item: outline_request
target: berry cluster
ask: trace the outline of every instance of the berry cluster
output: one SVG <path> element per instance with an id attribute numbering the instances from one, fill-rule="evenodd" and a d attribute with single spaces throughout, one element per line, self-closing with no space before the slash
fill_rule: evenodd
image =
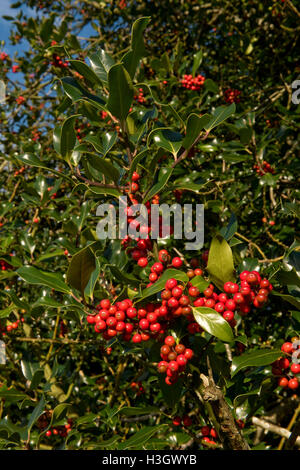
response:
<path id="1" fill-rule="evenodd" d="M 132 391 L 136 393 L 137 395 L 138 396 L 145 393 L 145 390 L 141 382 L 139 381 L 137 382 L 131 382 L 130 387 L 132 390 Z"/>
<path id="2" fill-rule="evenodd" d="M 141 225 L 139 221 L 134 216 L 134 211 L 132 207 L 139 204 L 135 194 L 139 189 L 139 182 L 140 176 L 137 172 L 133 172 L 129 186 L 126 191 L 128 194 L 131 204 L 131 206 L 125 208 L 124 210 L 126 214 L 128 227 L 138 232 L 140 236 L 135 237 L 136 246 L 135 248 L 131 247 L 129 253 L 135 261 L 137 261 L 140 267 L 146 267 L 148 263 L 147 250 L 152 250 L 152 242 L 150 238 L 151 226 L 151 204 L 159 204 L 159 195 L 154 195 L 151 201 L 146 202 L 145 207 L 146 205 L 148 220 L 148 224 Z M 122 247 L 125 249 L 133 242 L 133 236 L 127 235 L 121 242 Z M 162 218 L 160 215 L 159 220 L 159 235 L 162 236 L 163 229 Z M 171 234 L 174 227 L 168 227 Z"/>
<path id="3" fill-rule="evenodd" d="M 13 267 L 8 263 L 4 260 L 1 259 L 0 262 L 0 270 L 2 271 L 11 270 Z"/>
<path id="4" fill-rule="evenodd" d="M 144 88 L 139 88 L 139 94 L 134 96 L 134 99 L 140 104 L 144 104 L 146 103 L 146 99 L 144 98 L 143 89 Z"/>
<path id="5" fill-rule="evenodd" d="M 31 133 L 32 133 L 32 139 L 33 141 L 37 141 L 40 140 L 41 134 L 39 131 L 33 129 Z"/>
<path id="6" fill-rule="evenodd" d="M 300 339 L 295 337 L 291 339 L 291 342 L 286 342 L 281 346 L 281 350 L 289 357 L 283 357 L 275 361 L 272 365 L 272 374 L 278 378 L 278 385 L 283 388 L 288 388 L 292 390 L 296 390 L 299 386 L 299 378 L 295 376 L 300 375 L 300 363 L 290 361 L 290 359 L 293 353 L 296 353 L 298 359 L 300 359 Z"/>
<path id="7" fill-rule="evenodd" d="M 224 92 L 224 98 L 226 102 L 227 103 L 231 104 L 232 103 L 238 103 L 240 102 L 240 98 L 239 97 L 241 93 L 242 92 L 236 89 L 230 89 L 232 88 L 228 89 Z"/>
<path id="8" fill-rule="evenodd" d="M 180 343 L 176 344 L 175 338 L 172 336 L 167 336 L 164 341 L 164 345 L 160 349 L 160 354 L 162 361 L 159 362 L 157 368 L 159 373 L 166 373 L 165 381 L 167 385 L 172 385 L 179 379 L 180 373 L 184 371 L 188 362 L 193 356 L 193 351 Z"/>
<path id="9" fill-rule="evenodd" d="M 201 435 L 203 439 L 203 443 L 205 446 L 205 442 L 207 444 L 211 444 L 215 445 L 216 443 L 217 442 L 213 439 L 219 438 L 215 429 L 208 426 L 203 426 L 201 429 Z"/>
<path id="10" fill-rule="evenodd" d="M 261 176 L 267 173 L 275 174 L 275 171 L 267 161 L 263 161 L 263 162 L 261 165 L 257 164 L 256 163 L 253 167 L 253 169 L 255 169 L 257 174 Z"/>
<path id="11" fill-rule="evenodd" d="M 87 322 L 94 325 L 94 329 L 96 333 L 101 333 L 104 339 L 108 340 L 117 335 L 121 335 L 124 341 L 130 341 L 134 343 L 139 343 L 150 340 L 151 335 L 155 337 L 159 334 L 166 332 L 159 321 L 157 317 L 162 316 L 159 311 L 153 304 L 149 304 L 144 308 L 136 309 L 133 305 L 131 300 L 127 299 L 117 302 L 113 306 L 108 299 L 103 299 L 96 308 L 97 314 L 87 316 Z"/>
<path id="12" fill-rule="evenodd" d="M 235 312 L 238 312 L 240 316 L 245 316 L 250 312 L 252 303 L 257 308 L 262 308 L 267 301 L 269 292 L 272 290 L 272 286 L 267 279 L 261 279 L 260 274 L 256 271 L 243 271 L 240 275 L 240 287 L 237 283 L 229 282 L 224 283 L 224 292 L 219 294 L 215 293 L 213 284 L 211 284 L 203 291 L 204 296 L 199 296 L 199 289 L 193 286 L 189 287 L 189 295 L 192 297 L 198 297 L 193 303 L 195 307 L 207 307 L 215 310 L 222 315 L 225 320 L 233 327 L 236 325 Z M 230 298 L 230 294 L 233 296 Z"/>
<path id="13" fill-rule="evenodd" d="M 186 427 L 188 427 L 192 425 L 192 420 L 188 415 L 184 415 L 182 418 L 179 416 L 175 416 L 173 419 L 172 423 L 174 426 L 178 426 L 182 425 Z"/>
<path id="14" fill-rule="evenodd" d="M 54 53 L 52 57 L 52 62 L 50 64 L 55 67 L 62 68 L 67 68 L 69 66 L 69 62 L 68 61 L 64 61 L 60 56 Z"/>
<path id="15" fill-rule="evenodd" d="M 86 126 L 83 124 L 76 126 L 75 129 L 76 137 L 80 144 L 82 141 L 82 140 L 85 136 Z M 88 122 L 87 127 L 90 127 L 90 125 Z"/>
<path id="16" fill-rule="evenodd" d="M 0 324 L 0 335 L 1 333 L 3 337 L 4 335 L 5 337 L 6 333 L 9 333 L 14 330 L 18 328 L 20 323 L 25 321 L 23 317 L 20 318 L 13 322 L 9 322 L 6 326 L 1 326 Z"/>
<path id="17" fill-rule="evenodd" d="M 125 9 L 127 5 L 127 1 L 125 0 L 120 0 L 119 3 L 119 8 L 121 9 Z"/>
<path id="18" fill-rule="evenodd" d="M 181 83 L 183 87 L 188 89 L 197 91 L 200 90 L 203 85 L 205 81 L 205 77 L 204 76 L 200 74 L 194 77 L 190 74 L 185 74 L 181 80 Z"/>
<path id="19" fill-rule="evenodd" d="M 66 437 L 68 433 L 72 430 L 73 421 L 72 419 L 68 419 L 66 424 L 54 427 L 52 427 L 46 431 L 45 436 L 48 437 L 55 436 Z M 52 413 L 51 411 L 47 411 L 40 416 L 38 420 L 37 425 L 41 432 L 46 429 L 49 425 L 51 418 Z"/>
<path id="20" fill-rule="evenodd" d="M 3 61 L 8 60 L 9 58 L 8 54 L 4 52 L 1 52 L 0 55 L 0 60 Z"/>
<path id="21" fill-rule="evenodd" d="M 12 72 L 15 73 L 19 70 L 20 66 L 18 65 L 13 65 L 12 68 Z"/>
<path id="22" fill-rule="evenodd" d="M 263 217 L 262 220 L 263 223 L 267 223 L 271 226 L 274 226 L 275 225 L 275 221 L 274 220 L 270 220 L 268 221 L 266 217 Z"/>
<path id="23" fill-rule="evenodd" d="M 22 104 L 25 102 L 25 98 L 22 96 L 20 96 L 16 98 L 16 100 L 17 104 L 21 105 Z"/>
<path id="24" fill-rule="evenodd" d="M 54 194 L 53 192 L 50 196 L 50 199 L 54 200 L 55 198 L 56 200 L 57 194 L 55 191 Z M 47 190 L 49 193 L 53 190 L 53 187 L 48 187 Z"/>

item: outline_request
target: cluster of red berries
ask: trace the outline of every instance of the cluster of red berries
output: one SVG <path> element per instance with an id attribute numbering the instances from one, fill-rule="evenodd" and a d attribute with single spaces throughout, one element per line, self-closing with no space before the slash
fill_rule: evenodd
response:
<path id="1" fill-rule="evenodd" d="M 214 287 L 211 283 L 203 292 L 204 296 L 197 298 L 194 302 L 194 307 L 202 307 L 202 306 L 211 308 L 222 314 L 223 318 L 229 322 L 230 326 L 234 327 L 236 324 L 235 316 L 234 312 L 237 311 L 241 316 L 245 316 L 250 312 L 252 303 L 257 308 L 262 308 L 267 301 L 269 293 L 273 288 L 270 282 L 266 279 L 262 279 L 260 275 L 257 271 L 252 271 L 250 272 L 245 270 L 240 275 L 240 287 L 237 283 L 229 282 L 224 283 L 224 292 L 218 294 L 214 292 Z M 191 296 L 197 297 L 198 295 L 197 291 L 198 289 L 194 287 L 190 287 L 189 292 Z M 232 298 L 228 297 L 232 293 Z"/>
<path id="2" fill-rule="evenodd" d="M 73 424 L 73 420 L 72 419 L 68 419 L 66 424 L 54 427 L 52 427 L 46 431 L 45 436 L 48 437 L 55 436 L 66 437 L 69 432 L 71 432 Z M 38 428 L 42 431 L 48 427 L 51 419 L 51 417 L 52 411 L 48 411 L 39 417 L 37 424 Z"/>
<path id="3" fill-rule="evenodd" d="M 55 191 L 54 193 L 50 195 L 50 197 L 52 200 L 56 199 L 57 195 L 57 194 Z M 47 190 L 49 192 L 51 192 L 53 189 L 53 187 L 48 187 Z"/>
<path id="4" fill-rule="evenodd" d="M 143 93 L 143 88 L 139 88 L 139 94 L 134 96 L 134 99 L 140 104 L 145 104 L 146 102 L 146 100 Z"/>
<path id="5" fill-rule="evenodd" d="M 300 374 L 300 339 L 296 337 L 291 339 L 291 342 L 286 342 L 281 346 L 281 350 L 289 357 L 283 357 L 275 361 L 272 365 L 272 374 L 278 378 L 278 385 L 283 388 L 288 388 L 292 390 L 296 390 L 299 386 L 299 380 L 296 376 Z M 299 363 L 289 359 L 294 353 L 296 357 Z"/>
<path id="6" fill-rule="evenodd" d="M 172 423 L 174 426 L 178 426 L 182 425 L 186 427 L 188 427 L 192 425 L 192 418 L 187 415 L 182 416 L 184 417 L 176 416 L 174 417 L 172 421 Z"/>
<path id="7" fill-rule="evenodd" d="M 4 52 L 1 52 L 0 55 L 0 60 L 3 61 L 8 60 L 9 58 L 8 54 Z"/>
<path id="8" fill-rule="evenodd" d="M 183 286 L 179 285 L 176 279 L 172 278 L 167 280 L 165 287 L 161 294 L 162 301 L 157 304 L 150 303 L 143 307 L 136 309 L 129 298 L 112 305 L 108 299 L 103 299 L 96 308 L 97 314 L 87 316 L 87 322 L 94 325 L 95 333 L 102 333 L 104 339 L 108 340 L 121 333 L 123 340 L 135 343 L 140 343 L 143 341 L 147 341 L 152 337 L 157 337 L 164 334 L 167 330 L 169 323 L 179 316 L 184 316 L 188 321 L 187 329 L 191 335 L 202 331 L 201 327 L 195 322 L 190 305 L 190 298 L 182 293 L 185 291 Z M 163 266 L 162 263 L 154 263 L 153 267 Z"/>
<path id="9" fill-rule="evenodd" d="M 105 111 L 100 111 L 100 115 L 102 119 L 106 119 L 106 118 L 108 115 L 109 114 Z"/>
<path id="10" fill-rule="evenodd" d="M 184 371 L 188 362 L 193 356 L 193 351 L 180 343 L 176 344 L 175 338 L 172 336 L 167 336 L 164 341 L 164 345 L 160 349 L 160 354 L 162 361 L 159 362 L 157 368 L 159 373 L 166 373 L 165 384 L 170 385 L 175 384 L 180 375 L 180 373 Z"/>
<path id="11" fill-rule="evenodd" d="M 201 435 L 203 439 L 203 443 L 204 445 L 206 444 L 204 443 L 216 445 L 216 441 L 214 439 L 218 438 L 218 436 L 216 431 L 214 428 L 207 426 L 203 426 L 201 429 Z"/>
<path id="12" fill-rule="evenodd" d="M 145 390 L 141 382 L 139 381 L 137 382 L 131 382 L 130 386 L 133 392 L 134 391 L 138 396 L 145 393 Z"/>
<path id="13" fill-rule="evenodd" d="M 121 335 L 124 341 L 131 341 L 134 343 L 139 343 L 149 340 L 151 336 L 157 337 L 157 335 L 165 332 L 165 327 L 164 329 L 158 319 L 161 314 L 152 303 L 143 308 L 136 309 L 130 299 L 126 299 L 115 304 L 111 305 L 109 299 L 103 299 L 96 308 L 97 314 L 87 316 L 87 322 L 94 325 L 94 329 L 96 333 L 101 333 L 104 339 L 109 340 L 117 335 Z"/>
<path id="14" fill-rule="evenodd" d="M 85 130 L 86 132 L 86 126 L 83 124 L 82 124 L 75 128 L 76 137 L 80 144 L 82 142 L 82 138 L 85 137 L 84 132 Z M 88 122 L 87 127 L 90 127 L 90 125 Z"/>
<path id="15" fill-rule="evenodd" d="M 236 89 L 227 89 L 224 93 L 224 98 L 226 102 L 227 103 L 231 104 L 232 103 L 238 103 L 240 102 L 240 98 L 239 97 L 241 93 L 242 92 Z"/>
<path id="16" fill-rule="evenodd" d="M 20 96 L 16 98 L 16 100 L 17 104 L 21 105 L 22 104 L 25 102 L 25 98 L 22 96 Z"/>
<path id="17" fill-rule="evenodd" d="M 14 330 L 18 328 L 20 323 L 25 321 L 23 317 L 20 317 L 22 318 L 16 320 L 15 322 L 9 323 L 5 326 L 4 327 L 0 325 L 0 335 L 1 333 L 3 337 L 4 335 L 5 337 L 6 333 L 9 333 Z"/>
<path id="18" fill-rule="evenodd" d="M 40 132 L 36 130 L 32 130 L 32 140 L 36 142 L 36 141 L 40 140 L 41 134 Z"/>
<path id="19" fill-rule="evenodd" d="M 267 161 L 263 161 L 263 162 L 261 165 L 257 164 L 256 163 L 253 167 L 253 169 L 255 169 L 257 174 L 261 176 L 267 173 L 275 174 L 275 171 Z"/>
<path id="20" fill-rule="evenodd" d="M 69 66 L 69 62 L 68 61 L 64 61 L 60 56 L 54 53 L 52 57 L 52 61 L 50 63 L 52 66 L 60 68 L 67 68 Z"/>
<path id="21" fill-rule="evenodd" d="M 23 173 L 25 171 L 25 167 L 21 167 L 20 169 L 15 171 L 14 174 L 14 176 L 18 176 L 18 175 Z"/>
<path id="22" fill-rule="evenodd" d="M 273 220 L 269 220 L 269 223 L 266 217 L 263 217 L 262 220 L 263 223 L 267 223 L 272 226 L 276 225 L 275 224 L 275 221 Z"/>
<path id="23" fill-rule="evenodd" d="M 141 236 L 134 238 L 137 244 L 136 249 L 132 248 L 130 250 L 132 258 L 142 267 L 146 267 L 148 263 L 147 256 L 147 250 L 152 250 L 152 242 L 150 238 L 151 224 L 151 204 L 159 204 L 159 195 L 154 195 L 151 201 L 146 202 L 145 207 L 146 205 L 148 220 L 148 224 L 141 225 L 139 221 L 134 218 L 134 212 L 131 206 L 126 207 L 124 210 L 126 214 L 128 227 L 136 231 L 138 230 Z M 135 194 L 139 189 L 139 185 L 138 183 L 140 176 L 137 172 L 133 172 L 129 188 L 125 191 L 127 192 L 132 205 L 138 205 L 139 203 Z M 127 235 L 120 243 L 125 250 L 133 240 L 133 237 Z M 162 226 L 162 218 L 160 215 L 159 220 L 159 235 L 162 236 L 163 227 Z M 169 227 L 171 234 L 172 232 L 172 227 Z"/>
<path id="24" fill-rule="evenodd" d="M 0 270 L 2 271 L 11 270 L 13 268 L 12 265 L 11 265 L 4 260 L 1 259 L 0 262 Z"/>
<path id="25" fill-rule="evenodd" d="M 190 74 L 185 74 L 181 80 L 181 83 L 183 87 L 188 89 L 197 91 L 200 90 L 203 85 L 205 81 L 205 77 L 204 76 L 200 74 L 194 77 Z"/>
<path id="26" fill-rule="evenodd" d="M 119 8 L 121 9 L 125 9 L 127 5 L 127 4 L 126 0 L 120 0 L 119 3 Z"/>
<path id="27" fill-rule="evenodd" d="M 18 65 L 13 65 L 12 68 L 12 72 L 15 73 L 19 70 L 20 66 Z"/>

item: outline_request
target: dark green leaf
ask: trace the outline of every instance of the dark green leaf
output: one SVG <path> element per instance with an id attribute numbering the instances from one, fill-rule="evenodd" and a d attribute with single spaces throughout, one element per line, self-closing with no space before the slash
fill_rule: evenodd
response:
<path id="1" fill-rule="evenodd" d="M 236 375 L 241 369 L 248 367 L 257 366 L 255 367 L 265 366 L 271 364 L 281 356 L 282 356 L 282 350 L 260 349 L 256 350 L 247 352 L 239 356 L 234 357 L 232 362 L 231 373 L 232 377 Z"/>

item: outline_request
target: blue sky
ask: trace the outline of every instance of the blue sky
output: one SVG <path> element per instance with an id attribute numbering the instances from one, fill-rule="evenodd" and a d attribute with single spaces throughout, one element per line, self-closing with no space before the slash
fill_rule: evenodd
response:
<path id="1" fill-rule="evenodd" d="M 10 27 L 11 27 L 11 22 L 6 20 L 2 18 L 3 15 L 15 17 L 17 13 L 18 13 L 20 9 L 11 9 L 10 6 L 13 1 L 11 0 L 0 0 L 0 41 L 5 41 L 5 46 L 0 48 L 1 52 L 2 50 L 11 55 L 16 52 L 23 50 L 26 46 L 26 42 L 22 41 L 16 46 L 10 45 L 8 40 Z M 26 12 L 30 9 L 26 8 Z M 35 13 L 32 11 L 33 15 Z"/>

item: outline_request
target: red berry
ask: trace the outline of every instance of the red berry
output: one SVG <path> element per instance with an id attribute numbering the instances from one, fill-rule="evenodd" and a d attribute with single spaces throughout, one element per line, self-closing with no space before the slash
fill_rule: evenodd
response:
<path id="1" fill-rule="evenodd" d="M 182 258 L 176 257 L 175 256 L 172 260 L 172 265 L 176 268 L 177 268 L 181 267 L 183 263 L 181 259 Z"/>
<path id="2" fill-rule="evenodd" d="M 139 258 L 139 259 L 137 263 L 140 267 L 146 267 L 148 265 L 148 261 L 146 257 L 143 257 Z"/>
<path id="3" fill-rule="evenodd" d="M 166 289 L 171 290 L 176 286 L 177 286 L 177 280 L 173 279 L 175 278 L 171 278 L 167 280 L 165 286 Z"/>
<path id="4" fill-rule="evenodd" d="M 140 343 L 142 340 L 141 335 L 138 333 L 137 333 L 133 335 L 132 340 L 133 343 Z"/>
<path id="5" fill-rule="evenodd" d="M 297 378 L 293 378 L 288 381 L 288 386 L 289 388 L 294 390 L 298 388 L 299 384 L 298 380 Z"/>
<path id="6" fill-rule="evenodd" d="M 181 424 L 181 418 L 178 416 L 176 416 L 173 420 L 173 422 L 172 420 L 173 425 L 178 426 Z"/>
<path id="7" fill-rule="evenodd" d="M 286 342 L 281 346 L 281 350 L 284 352 L 289 354 L 292 353 L 293 349 L 293 347 L 292 343 L 288 342 Z"/>
<path id="8" fill-rule="evenodd" d="M 187 427 L 191 426 L 192 424 L 192 419 L 188 416 L 187 415 L 183 417 L 182 422 L 183 420 L 183 425 Z"/>
<path id="9" fill-rule="evenodd" d="M 293 363 L 290 368 L 291 372 L 294 374 L 300 374 L 300 364 L 294 363 Z"/>
<path id="10" fill-rule="evenodd" d="M 165 345 L 172 346 L 176 345 L 175 344 L 175 340 L 173 336 L 167 336 L 164 341 L 165 343 Z"/>

